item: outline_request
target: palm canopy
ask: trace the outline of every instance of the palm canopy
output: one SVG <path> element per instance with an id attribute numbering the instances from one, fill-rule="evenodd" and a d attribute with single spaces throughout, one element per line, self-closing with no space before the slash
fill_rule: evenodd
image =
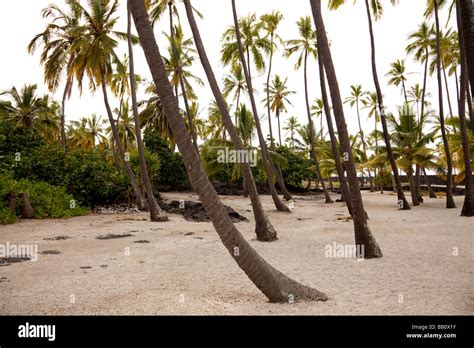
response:
<path id="1" fill-rule="evenodd" d="M 283 41 L 281 37 L 277 34 L 277 30 L 280 23 L 283 19 L 284 18 L 282 14 L 278 11 L 272 11 L 272 13 L 262 15 L 260 18 L 262 28 L 266 33 L 266 37 L 270 36 L 271 39 L 275 39 L 279 42 L 283 44 Z M 270 48 L 272 49 L 277 48 L 274 46 Z"/>
<path id="2" fill-rule="evenodd" d="M 248 88 L 243 71 L 241 64 L 236 63 L 232 65 L 232 66 L 229 74 L 225 75 L 223 82 L 224 86 L 223 91 L 223 97 L 228 98 L 232 93 L 234 101 L 240 98 L 243 93 L 248 93 Z"/>
<path id="3" fill-rule="evenodd" d="M 164 33 L 169 42 L 168 51 L 168 57 L 162 57 L 166 69 L 170 76 L 170 83 L 175 89 L 180 83 L 180 77 L 182 77 L 184 82 L 186 94 L 189 99 L 193 100 L 198 99 L 191 84 L 191 80 L 197 83 L 201 86 L 203 86 L 203 81 L 189 70 L 195 60 L 194 56 L 196 51 L 193 47 L 193 38 L 185 38 L 181 25 L 177 25 L 174 29 L 174 35 L 173 36 Z M 172 42 L 174 36 L 174 48 Z"/>
<path id="4" fill-rule="evenodd" d="M 171 14 L 179 19 L 179 13 L 178 9 L 176 5 L 177 5 L 178 0 L 145 0 L 145 3 L 148 8 L 149 17 L 151 22 L 154 27 L 156 24 L 167 11 L 171 10 Z M 195 13 L 201 18 L 203 18 L 202 14 L 194 7 L 192 7 Z"/>
<path id="5" fill-rule="evenodd" d="M 51 134 L 58 130 L 58 107 L 56 103 L 51 103 L 47 95 L 41 97 L 37 95 L 37 85 L 24 85 L 19 92 L 16 87 L 12 87 L 11 89 L 0 94 L 9 97 L 10 101 L 0 101 L 0 118 L 12 122 L 18 127 L 34 129 L 47 138 L 50 138 Z"/>
<path id="6" fill-rule="evenodd" d="M 376 20 L 380 20 L 384 13 L 384 8 L 381 0 L 369 0 L 370 2 L 370 7 L 373 15 Z M 334 10 L 338 8 L 342 5 L 345 4 L 346 0 L 329 0 L 329 1 L 328 5 L 329 9 Z M 399 1 L 400 0 L 390 0 L 390 1 L 392 5 L 396 5 Z M 356 0 L 354 0 L 355 4 Z"/>
<path id="7" fill-rule="evenodd" d="M 50 92 L 55 92 L 58 88 L 65 74 L 67 78 L 69 90 L 65 91 L 70 95 L 72 88 L 73 75 L 69 71 L 70 64 L 77 54 L 77 51 L 71 49 L 72 44 L 83 35 L 84 28 L 81 24 L 82 14 L 82 10 L 78 1 L 72 0 L 66 0 L 67 9 L 65 10 L 54 4 L 52 4 L 42 10 L 42 17 L 50 20 L 44 31 L 36 35 L 31 41 L 28 46 L 28 53 L 33 54 L 39 45 L 43 45 L 43 50 L 40 57 L 40 63 L 44 69 L 44 80 Z"/>
<path id="8" fill-rule="evenodd" d="M 351 90 L 351 95 L 345 99 L 345 103 L 349 103 L 350 106 L 353 107 L 360 102 L 365 95 L 367 95 L 367 92 L 363 91 L 362 86 L 363 85 L 352 85 L 350 86 Z"/>
<path id="9" fill-rule="evenodd" d="M 419 25 L 418 30 L 410 34 L 408 38 L 410 42 L 405 49 L 408 54 L 413 54 L 416 60 L 421 63 L 424 63 L 428 57 L 426 52 L 429 52 L 433 38 L 434 34 L 434 25 L 430 25 L 425 21 Z"/>
<path id="10" fill-rule="evenodd" d="M 270 86 L 265 88 L 265 92 L 269 91 L 270 95 L 270 100 L 269 100 L 271 111 L 287 112 L 286 106 L 287 104 L 292 105 L 289 99 L 290 96 L 296 93 L 295 91 L 288 90 L 287 85 L 288 78 L 286 78 L 283 81 L 279 75 L 275 75 L 275 76 L 270 85 Z M 264 98 L 263 102 L 268 102 Z"/>
<path id="11" fill-rule="evenodd" d="M 260 32 L 263 26 L 262 22 L 258 21 L 255 14 L 252 14 L 239 19 L 239 26 L 241 33 L 243 50 L 247 55 L 252 57 L 257 71 L 263 71 L 265 68 L 265 63 L 263 54 L 270 54 L 273 49 L 273 46 L 270 40 L 266 37 L 261 37 Z M 225 31 L 222 38 L 221 62 L 226 66 L 240 61 L 237 39 L 236 30 L 234 26 L 229 26 Z M 250 60 L 248 64 L 250 67 Z"/>
<path id="12" fill-rule="evenodd" d="M 295 64 L 295 69 L 299 70 L 303 64 L 305 56 L 313 56 L 315 59 L 317 56 L 317 49 L 316 32 L 312 26 L 312 22 L 309 16 L 300 18 L 300 19 L 297 23 L 300 38 L 287 41 L 287 47 L 285 52 L 285 56 L 288 57 L 292 56 L 294 54 L 299 54 L 297 60 Z"/>

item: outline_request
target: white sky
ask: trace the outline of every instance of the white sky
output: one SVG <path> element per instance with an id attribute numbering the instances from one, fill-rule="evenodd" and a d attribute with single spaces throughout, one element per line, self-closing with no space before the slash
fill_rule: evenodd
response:
<path id="1" fill-rule="evenodd" d="M 28 55 L 26 47 L 34 35 L 44 30 L 45 24 L 40 11 L 54 0 L 17 0 L 0 2 L 0 32 L 3 51 L 0 55 L 0 90 L 5 90 L 14 85 L 18 88 L 24 84 L 37 83 L 42 94 L 48 92 L 43 82 L 42 68 L 39 64 L 39 52 L 32 56 Z M 374 90 L 370 62 L 370 47 L 366 15 L 363 1 L 357 1 L 355 6 L 351 0 L 337 11 L 324 11 L 324 17 L 343 98 L 350 94 L 350 84 L 361 84 L 365 90 Z M 375 30 L 377 53 L 377 62 L 386 105 L 393 108 L 402 102 L 401 92 L 399 88 L 385 85 L 388 80 L 385 76 L 391 62 L 406 57 L 405 50 L 408 35 L 415 30 L 422 21 L 426 1 L 422 0 L 401 1 L 398 7 L 392 7 L 388 1 L 382 1 L 385 5 L 385 14 L 381 21 L 375 23 Z M 198 22 L 205 46 L 219 81 L 229 70 L 220 64 L 221 35 L 227 26 L 233 24 L 230 0 L 194 0 L 193 5 L 204 15 L 204 19 Z M 299 18 L 310 14 L 309 0 L 238 0 L 237 4 L 240 17 L 254 12 L 258 16 L 278 9 L 285 17 L 279 28 L 279 34 L 285 40 L 298 38 L 296 23 Z M 274 60 L 273 72 L 288 78 L 289 89 L 299 92 L 291 98 L 293 105 L 288 108 L 288 115 L 282 115 L 282 128 L 287 116 L 296 116 L 302 125 L 307 123 L 304 100 L 303 71 L 295 72 L 293 68 L 295 58 L 285 59 L 278 56 Z M 95 112 L 106 118 L 105 109 L 100 91 L 93 96 L 85 89 L 82 96 L 75 90 L 66 107 L 67 120 L 77 119 L 83 116 L 88 116 Z M 312 102 L 320 93 L 316 62 L 311 61 L 309 65 L 310 98 Z M 407 89 L 416 83 L 422 84 L 423 67 L 407 58 L 407 70 L 412 73 L 407 84 Z M 202 89 L 196 86 L 202 117 L 207 117 L 207 107 L 212 98 L 211 90 L 207 86 Z M 136 73 L 149 80 L 150 74 L 141 48 L 137 47 L 135 51 L 136 63 Z M 166 50 L 162 31 L 168 31 L 169 23 L 167 17 L 157 25 L 155 32 L 162 53 Z M 357 131 L 357 117 L 355 111 L 346 104 L 346 118 L 351 134 Z M 126 0 L 120 0 L 121 5 L 118 14 L 122 17 L 116 30 L 126 31 L 125 8 Z M 263 85 L 266 81 L 265 76 L 255 78 L 254 87 L 260 90 L 256 100 L 264 99 Z M 183 5 L 179 3 L 182 23 L 187 37 L 191 35 Z M 454 81 L 450 81 L 451 97 L 455 115 L 457 108 Z M 367 112 L 363 109 L 362 116 L 363 127 L 367 130 L 373 129 L 372 121 L 367 121 Z M 434 96 L 437 92 L 435 78 L 431 77 L 428 81 L 428 90 Z M 207 80 L 198 60 L 192 70 L 205 81 Z M 445 23 L 449 12 L 445 8 L 441 14 L 441 23 Z M 119 46 L 119 57 L 126 53 L 126 43 Z M 261 116 L 267 113 L 262 103 L 258 109 Z M 62 93 L 61 87 L 54 97 L 60 101 Z M 265 119 L 263 123 L 266 132 L 268 123 Z M 139 91 L 139 99 L 143 99 L 143 91 Z M 113 100 L 113 108 L 117 107 L 117 101 Z M 438 104 L 432 99 L 433 108 Z M 56 0 L 57 5 L 63 1 Z M 323 1 L 323 7 L 328 2 Z"/>

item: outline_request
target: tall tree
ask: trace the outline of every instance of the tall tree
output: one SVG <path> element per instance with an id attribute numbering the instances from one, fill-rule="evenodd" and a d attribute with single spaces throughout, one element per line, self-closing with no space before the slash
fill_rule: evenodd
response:
<path id="1" fill-rule="evenodd" d="M 83 29 L 81 22 L 82 12 L 76 0 L 66 0 L 67 10 L 63 10 L 59 6 L 52 4 L 42 10 L 43 17 L 51 20 L 44 31 L 36 35 L 31 41 L 28 46 L 28 51 L 31 55 L 34 53 L 40 41 L 44 45 L 40 62 L 44 69 L 44 79 L 49 91 L 55 93 L 60 85 L 65 75 L 66 81 L 63 93 L 62 100 L 60 129 L 61 131 L 61 145 L 66 150 L 65 114 L 66 106 L 66 99 L 70 97 L 72 90 L 74 78 L 70 68 L 72 62 L 75 58 L 77 54 L 77 50 L 71 50 L 71 45 L 81 37 Z"/>
<path id="2" fill-rule="evenodd" d="M 443 93 L 442 78 L 440 38 L 440 29 L 438 0 L 428 0 L 428 2 L 433 2 L 435 19 L 436 43 L 436 59 L 438 87 L 439 113 L 440 126 L 447 163 L 447 181 L 446 204 L 446 208 L 455 208 L 456 206 L 453 198 L 452 189 L 453 180 L 452 176 L 453 172 L 453 164 L 446 130 L 444 112 Z"/>
<path id="3" fill-rule="evenodd" d="M 382 252 L 371 232 L 369 228 L 358 181 L 357 173 L 354 162 L 345 119 L 342 101 L 335 69 L 333 62 L 321 9 L 321 0 L 310 0 L 310 2 L 317 33 L 318 51 L 322 58 L 322 60 L 327 76 L 339 138 L 344 157 L 346 170 L 348 175 L 348 179 L 353 213 L 353 219 L 355 234 L 355 241 L 357 245 L 364 245 L 364 258 L 373 258 L 382 257 Z"/>
<path id="4" fill-rule="evenodd" d="M 408 98 L 406 85 L 407 77 L 406 67 L 404 59 L 399 59 L 394 62 L 390 64 L 391 68 L 386 75 L 390 78 L 388 82 L 389 85 L 395 85 L 397 88 L 400 84 L 402 87 L 402 92 L 404 97 L 405 103 L 408 103 Z"/>
<path id="5" fill-rule="evenodd" d="M 276 40 L 282 43 L 283 42 L 281 38 L 277 33 L 278 26 L 283 19 L 283 15 L 279 11 L 274 11 L 270 14 L 265 14 L 260 17 L 263 27 L 266 32 L 267 37 L 270 36 L 270 53 L 268 67 L 266 86 L 268 87 L 270 85 L 270 81 L 272 70 L 273 57 L 276 46 L 275 40 Z M 274 143 L 273 132 L 271 120 L 270 96 L 270 92 L 267 87 L 266 93 L 267 111 L 267 115 L 269 123 L 269 127 L 271 146 L 272 150 L 274 147 Z M 281 135 L 280 138 L 280 146 L 281 144 Z"/>
<path id="6" fill-rule="evenodd" d="M 171 126 L 176 137 L 179 149 L 182 154 L 189 177 L 192 182 L 224 245 L 242 270 L 246 273 L 249 278 L 271 302 L 280 302 L 284 303 L 293 300 L 327 300 L 327 296 L 316 290 L 303 285 L 289 278 L 269 265 L 250 245 L 243 237 L 229 218 L 215 190 L 204 172 L 199 158 L 193 149 L 193 145 L 182 119 L 179 115 L 179 108 L 162 62 L 160 58 L 160 54 L 143 1 L 139 0 L 131 0 L 131 10 L 147 61 L 162 101 L 169 117 Z M 185 0 L 189 4 L 189 0 Z"/>
<path id="7" fill-rule="evenodd" d="M 313 30 L 310 17 L 306 16 L 301 18 L 297 23 L 300 38 L 291 40 L 287 42 L 286 56 L 289 57 L 294 54 L 298 54 L 297 60 L 295 65 L 295 69 L 298 70 L 303 67 L 304 80 L 305 100 L 306 109 L 309 127 L 310 145 L 311 157 L 315 164 L 316 170 L 319 178 L 325 195 L 326 203 L 333 203 L 321 174 L 317 153 L 315 148 L 316 144 L 315 136 L 316 132 L 313 121 L 311 117 L 311 111 L 309 99 L 308 81 L 307 70 L 309 57 L 317 58 L 316 36 L 316 32 Z"/>
<path id="8" fill-rule="evenodd" d="M 359 133 L 365 156 L 367 158 L 367 144 L 365 139 L 365 135 L 363 130 L 360 115 L 360 104 L 362 99 L 366 93 L 362 89 L 362 85 L 351 85 L 351 95 L 346 98 L 345 102 L 348 103 L 352 107 L 356 107 L 359 129 Z M 372 177 L 369 169 L 368 173 L 370 185 L 370 191 L 374 193 L 374 187 Z"/>
<path id="9" fill-rule="evenodd" d="M 169 220 L 167 216 L 157 203 L 154 195 L 152 185 L 149 176 L 148 167 L 146 162 L 144 146 L 142 138 L 139 115 L 138 108 L 138 103 L 136 91 L 137 89 L 135 75 L 133 46 L 131 30 L 132 30 L 132 21 L 129 2 L 127 0 L 127 37 L 129 60 L 129 68 L 130 88 L 132 103 L 132 110 L 134 121 L 137 145 L 139 157 L 141 177 L 144 186 L 150 214 L 150 220 L 156 222 Z"/>
<path id="10" fill-rule="evenodd" d="M 82 89 L 84 75 L 88 76 L 90 89 L 94 91 L 101 85 L 104 101 L 112 133 L 126 172 L 129 178 L 135 194 L 139 208 L 143 210 L 146 206 L 146 202 L 141 191 L 134 173 L 129 162 L 119 138 L 119 133 L 113 115 L 108 96 L 108 86 L 110 82 L 112 73 L 112 63 L 118 60 L 115 50 L 119 43 L 114 38 L 127 39 L 127 34 L 122 32 L 115 31 L 114 29 L 119 17 L 114 17 L 119 5 L 117 0 L 112 2 L 108 0 L 91 0 L 89 3 L 89 10 L 79 4 L 86 22 L 84 26 L 84 32 L 80 39 L 71 46 L 71 50 L 79 52 L 72 63 L 72 72 L 73 70 L 80 89 Z"/>
<path id="11" fill-rule="evenodd" d="M 220 90 L 214 73 L 202 41 L 200 33 L 192 10 L 190 1 L 186 1 L 185 4 L 189 23 L 192 30 L 195 43 L 199 54 L 200 60 L 202 64 L 211 88 L 218 108 L 220 112 L 221 119 L 227 129 L 232 140 L 238 151 L 244 151 L 245 147 L 243 142 L 232 122 L 228 107 L 226 103 L 223 95 Z M 258 240 L 263 241 L 271 241 L 277 239 L 277 234 L 274 228 L 263 209 L 256 187 L 252 172 L 249 163 L 242 163 L 242 170 L 247 189 L 250 197 L 256 223 L 255 230 Z"/>
<path id="12" fill-rule="evenodd" d="M 289 117 L 291 118 L 288 118 L 287 122 L 283 130 L 288 131 L 286 132 L 290 134 L 290 139 L 291 149 L 294 150 L 295 148 L 295 137 L 294 137 L 297 130 L 297 129 L 302 126 L 300 125 L 297 118 L 293 116 Z"/>

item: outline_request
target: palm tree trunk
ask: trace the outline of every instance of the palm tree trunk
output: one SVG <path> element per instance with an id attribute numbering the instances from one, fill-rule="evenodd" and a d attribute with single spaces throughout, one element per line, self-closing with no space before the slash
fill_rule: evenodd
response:
<path id="1" fill-rule="evenodd" d="M 406 88 L 405 83 L 402 79 L 402 86 L 404 95 L 405 103 L 408 104 L 408 100 Z"/>
<path id="2" fill-rule="evenodd" d="M 440 124 L 443 142 L 446 156 L 447 164 L 447 177 L 446 208 L 455 208 L 456 206 L 453 198 L 452 191 L 452 176 L 453 170 L 451 154 L 449 146 L 445 124 L 444 112 L 443 107 L 443 100 L 442 75 L 440 53 L 440 29 L 438 7 L 438 0 L 434 0 L 435 14 L 436 34 L 437 40 L 436 38 L 437 68 L 438 90 Z"/>
<path id="3" fill-rule="evenodd" d="M 453 111 L 452 107 L 450 94 L 449 90 L 448 81 L 445 67 L 443 62 L 442 66 L 443 76 L 445 84 L 446 92 L 448 103 L 449 112 L 450 117 L 453 117 Z"/>
<path id="4" fill-rule="evenodd" d="M 374 82 L 376 90 L 379 107 L 380 115 L 387 152 L 390 163 L 395 180 L 399 209 L 405 210 L 409 210 L 411 209 L 405 197 L 402 187 L 402 185 L 398 171 L 397 165 L 395 159 L 390 141 L 390 137 L 388 129 L 383 101 L 383 95 L 378 78 L 375 53 L 375 41 L 373 29 L 372 18 L 370 10 L 369 0 L 365 0 L 367 15 L 369 26 L 369 30 L 371 45 L 371 50 L 372 70 Z"/>
<path id="5" fill-rule="evenodd" d="M 230 115 L 224 98 L 221 92 L 203 44 L 190 1 L 185 1 L 185 5 L 189 23 L 191 28 L 198 53 L 215 99 L 221 113 L 223 123 L 228 130 L 230 136 L 238 151 L 242 151 L 246 148 L 237 132 L 236 127 L 232 124 L 232 120 Z M 259 197 L 252 172 L 249 163 L 242 163 L 243 178 L 250 197 L 256 225 L 255 232 L 259 241 L 272 241 L 277 239 L 277 233 L 268 218 L 264 210 Z"/>
<path id="6" fill-rule="evenodd" d="M 415 165 L 415 177 L 414 181 L 415 187 L 415 191 L 419 202 L 422 203 L 424 202 L 421 192 L 421 182 L 420 167 L 417 163 L 417 165 Z"/>
<path id="7" fill-rule="evenodd" d="M 466 65 L 467 65 L 466 69 L 467 71 L 469 83 L 470 83 L 471 99 L 474 99 L 474 4 L 469 0 L 459 0 L 460 4 L 459 10 L 461 17 L 461 23 L 463 30 L 463 44 L 465 52 L 465 56 L 467 61 Z M 472 107 L 472 101 L 471 104 Z"/>
<path id="8" fill-rule="evenodd" d="M 407 172 L 408 182 L 409 182 L 411 195 L 412 201 L 413 206 L 416 206 L 420 205 L 416 191 L 413 175 L 413 168 L 410 167 Z"/>
<path id="9" fill-rule="evenodd" d="M 320 167 L 316 150 L 316 144 L 314 123 L 311 117 L 311 113 L 310 109 L 308 88 L 307 71 L 307 62 L 308 54 L 309 53 L 305 52 L 304 59 L 304 78 L 305 98 L 305 102 L 308 120 L 309 128 L 310 151 L 311 157 L 315 164 L 316 172 L 321 183 L 322 189 L 325 196 L 325 202 L 328 203 L 335 203 L 331 198 L 326 186 L 324 178 L 322 177 Z"/>
<path id="10" fill-rule="evenodd" d="M 278 124 L 279 143 L 279 146 L 281 146 L 283 145 L 281 137 L 281 132 L 280 115 L 280 111 L 278 107 L 276 110 L 276 117 Z"/>
<path id="11" fill-rule="evenodd" d="M 345 201 L 350 215 L 353 216 L 352 204 L 348 185 L 343 166 L 341 162 L 341 156 L 339 151 L 338 144 L 334 129 L 329 102 L 326 85 L 326 80 L 324 66 L 321 55 L 318 55 L 319 78 L 324 110 L 326 117 L 333 155 L 335 160 L 336 169 L 339 177 L 340 187 L 342 195 L 342 200 Z"/>
<path id="12" fill-rule="evenodd" d="M 470 217 L 474 216 L 474 178 L 472 174 L 471 154 L 469 144 L 468 130 L 466 122 L 466 112 L 465 108 L 466 104 L 467 85 L 467 63 L 464 42 L 464 34 L 461 15 L 460 14 L 460 5 L 457 1 L 456 6 L 458 32 L 460 40 L 460 55 L 461 65 L 460 88 L 459 117 L 463 151 L 464 152 L 465 182 L 466 191 L 461 216 L 465 216 Z"/>
<path id="13" fill-rule="evenodd" d="M 429 195 L 430 198 L 437 198 L 437 196 L 431 185 L 431 183 L 427 175 L 426 170 L 425 168 L 422 168 L 423 173 L 425 182 L 428 187 Z"/>
<path id="14" fill-rule="evenodd" d="M 63 93 L 60 120 L 61 141 L 61 145 L 64 151 L 66 151 L 66 140 L 65 121 L 65 114 L 66 100 L 70 90 L 71 86 L 71 81 L 72 80 L 68 79 Z"/>
<path id="15" fill-rule="evenodd" d="M 138 209 L 142 210 L 146 208 L 145 200 L 141 191 L 139 187 L 138 183 L 129 163 L 126 159 L 125 152 L 123 147 L 120 141 L 118 132 L 117 127 L 115 123 L 108 99 L 106 83 L 106 77 L 105 73 L 103 69 L 101 69 L 101 82 L 104 101 L 112 132 L 114 140 L 118 150 L 123 163 L 124 168 L 129 178 L 137 200 Z"/>
<path id="16" fill-rule="evenodd" d="M 134 117 L 135 131 L 140 163 L 141 177 L 145 190 L 150 212 L 150 220 L 156 222 L 163 221 L 167 221 L 169 220 L 167 216 L 160 208 L 157 203 L 154 195 L 148 172 L 148 169 L 145 157 L 144 146 L 142 139 L 137 101 L 134 62 L 134 54 L 132 45 L 131 34 L 132 20 L 129 8 L 127 3 L 127 36 L 129 56 L 130 85 L 130 89 L 132 102 L 132 110 Z"/>
<path id="17" fill-rule="evenodd" d="M 369 228 L 357 176 L 357 172 L 355 166 L 351 149 L 347 127 L 345 120 L 344 111 L 335 69 L 332 58 L 321 9 L 321 0 L 310 0 L 314 20 L 316 28 L 319 52 L 322 56 L 322 60 L 326 71 L 328 80 L 341 147 L 346 159 L 345 168 L 347 172 L 353 211 L 353 219 L 356 245 L 364 245 L 364 258 L 373 258 L 382 257 L 382 252 L 371 232 Z"/>
<path id="18" fill-rule="evenodd" d="M 361 139 L 364 154 L 367 159 L 367 145 L 365 140 L 365 136 L 361 125 L 360 113 L 359 106 L 359 101 L 357 98 L 356 102 L 356 106 L 358 121 L 359 128 L 359 132 Z M 374 192 L 375 191 L 372 177 L 370 170 L 368 170 L 368 174 L 370 186 L 370 192 Z"/>
<path id="19" fill-rule="evenodd" d="M 154 36 L 143 0 L 130 0 L 130 6 L 143 49 L 161 100 L 169 119 L 171 127 L 185 164 L 190 180 L 194 185 L 203 205 L 207 212 L 221 240 L 228 251 L 240 267 L 263 294 L 272 302 L 288 303 L 294 300 L 298 301 L 305 300 L 327 300 L 327 296 L 319 291 L 303 285 L 286 276 L 267 263 L 242 236 L 230 219 L 216 192 L 205 173 L 199 158 L 193 148 L 192 142 L 183 120 L 180 116 L 176 101 Z M 188 5 L 190 0 L 185 0 Z"/>
<path id="20" fill-rule="evenodd" d="M 426 58 L 425 61 L 424 75 L 423 82 L 423 88 L 421 102 L 421 112 L 419 115 L 418 122 L 424 115 L 425 104 L 426 92 L 427 84 L 428 68 L 429 58 L 428 60 L 429 54 L 429 50 L 430 49 L 426 48 L 425 53 Z"/>
<path id="21" fill-rule="evenodd" d="M 267 113 L 269 124 L 269 129 L 271 145 L 271 148 L 273 151 L 274 147 L 273 134 L 271 118 L 270 97 L 270 93 L 269 88 L 271 75 L 272 67 L 273 56 L 274 42 L 274 35 L 272 32 L 271 37 L 271 46 L 272 48 L 270 53 L 269 64 L 269 68 L 267 76 L 267 85 L 266 83 L 267 89 L 266 97 L 267 99 Z M 281 139 L 280 141 L 280 146 L 281 144 Z"/>
<path id="22" fill-rule="evenodd" d="M 276 191 L 274 181 L 273 163 L 272 163 L 261 127 L 253 91 L 253 87 L 249 67 L 247 64 L 241 40 L 241 36 L 235 4 L 235 0 L 232 0 L 233 10 L 234 24 L 236 31 L 239 53 L 242 66 L 246 80 L 253 112 L 262 154 L 262 159 L 265 169 L 269 190 L 277 210 L 281 211 L 290 212 L 289 208 L 280 200 Z M 249 59 L 249 52 L 247 49 L 247 56 Z"/>
<path id="23" fill-rule="evenodd" d="M 474 113 L 472 100 L 469 82 L 468 82 L 466 78 L 466 88 L 467 104 L 469 117 L 471 126 L 471 130 L 474 132 Z"/>

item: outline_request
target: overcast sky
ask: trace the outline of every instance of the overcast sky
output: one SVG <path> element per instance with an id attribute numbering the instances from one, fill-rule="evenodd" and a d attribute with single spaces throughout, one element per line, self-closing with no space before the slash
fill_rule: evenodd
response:
<path id="1" fill-rule="evenodd" d="M 32 56 L 28 55 L 26 47 L 34 35 L 44 30 L 46 22 L 41 16 L 41 10 L 54 0 L 16 0 L 0 2 L 0 29 L 3 49 L 0 55 L 0 90 L 5 90 L 14 85 L 20 87 L 24 84 L 38 84 L 41 93 L 47 93 L 43 80 L 42 68 L 39 64 L 39 52 Z M 343 98 L 350 94 L 350 85 L 361 84 L 365 90 L 374 91 L 370 62 L 370 46 L 367 20 L 363 1 L 358 1 L 354 6 L 351 0 L 337 11 L 324 11 L 324 17 Z M 392 109 L 402 102 L 401 91 L 398 87 L 385 85 L 388 79 L 385 75 L 390 68 L 390 63 L 398 59 L 407 58 L 407 70 L 413 74 L 409 75 L 408 88 L 416 83 L 422 84 L 423 67 L 413 61 L 411 57 L 406 57 L 405 49 L 408 35 L 415 30 L 423 20 L 425 0 L 401 1 L 398 7 L 392 7 L 387 0 L 381 0 L 385 5 L 385 16 L 374 25 L 377 51 L 377 62 L 386 105 Z M 226 27 L 233 23 L 231 4 L 231 0 L 194 0 L 193 5 L 204 15 L 204 19 L 198 22 L 205 46 L 219 80 L 227 73 L 228 69 L 220 64 L 221 36 Z M 308 0 L 237 0 L 239 17 L 255 12 L 258 16 L 278 9 L 285 17 L 279 28 L 279 34 L 285 40 L 298 38 L 296 23 L 300 17 L 310 15 L 310 7 Z M 288 84 L 290 89 L 297 92 L 291 99 L 293 106 L 288 107 L 288 114 L 282 115 L 282 123 L 290 116 L 296 116 L 302 124 L 308 123 L 304 105 L 303 71 L 294 71 L 293 66 L 296 58 L 285 59 L 276 54 L 273 71 L 283 77 L 289 77 Z M 106 116 L 100 91 L 93 96 L 85 89 L 81 97 L 76 90 L 67 104 L 66 120 L 73 120 L 96 113 Z M 309 66 L 310 97 L 312 101 L 320 95 L 316 61 L 310 61 Z M 201 117 L 207 117 L 207 107 L 212 99 L 212 95 L 207 85 L 203 88 L 195 87 L 200 101 Z M 136 47 L 136 73 L 149 80 L 150 74 L 141 48 Z M 162 54 L 165 50 L 165 42 L 161 31 L 168 31 L 169 22 L 165 19 L 156 26 L 155 31 Z M 356 112 L 346 105 L 346 117 L 350 132 L 354 134 L 357 130 Z M 116 29 L 126 31 L 126 0 L 121 0 L 118 14 L 122 17 Z M 255 77 L 254 86 L 260 91 L 257 100 L 263 99 L 263 85 L 266 81 L 265 76 Z M 180 3 L 181 19 L 187 38 L 191 35 L 184 9 L 184 5 Z M 366 130 L 373 129 L 372 121 L 367 121 L 367 112 L 363 109 L 362 116 L 363 125 Z M 205 81 L 205 75 L 198 60 L 192 70 Z M 428 90 L 433 96 L 437 92 L 435 78 L 429 78 Z M 456 109 L 454 82 L 450 81 L 453 105 Z M 449 13 L 445 8 L 441 14 L 442 24 L 446 22 Z M 126 44 L 122 43 L 118 49 L 120 57 L 126 52 Z M 258 108 L 261 115 L 267 114 L 262 103 Z M 61 100 L 61 87 L 54 98 Z M 56 4 L 63 5 L 63 1 L 55 0 Z M 139 91 L 139 98 L 143 98 L 143 91 Z M 114 108 L 118 106 L 117 101 L 113 100 Z M 266 120 L 264 130 L 268 129 Z M 323 7 L 328 2 L 323 0 Z"/>

